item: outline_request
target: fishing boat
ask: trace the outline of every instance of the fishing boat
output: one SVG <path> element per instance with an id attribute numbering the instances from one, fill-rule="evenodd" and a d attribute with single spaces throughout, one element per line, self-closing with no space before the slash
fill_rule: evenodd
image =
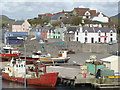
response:
<path id="1" fill-rule="evenodd" d="M 33 51 L 32 56 L 25 56 L 27 57 L 23 56 L 20 56 L 21 59 L 26 59 L 28 61 L 35 61 L 39 59 L 41 55 L 42 55 L 40 51 L 36 52 L 34 52 Z"/>
<path id="2" fill-rule="evenodd" d="M 12 57 L 12 59 L 8 65 L 6 66 L 2 72 L 2 78 L 6 80 L 17 82 L 24 83 L 26 82 L 27 85 L 36 85 L 45 86 L 54 87 L 56 84 L 57 79 L 58 75 L 58 72 L 48 73 L 46 71 L 46 67 L 45 65 L 41 65 L 37 64 L 35 67 L 34 65 L 31 67 L 26 65 L 26 61 L 19 58 L 17 59 L 13 59 Z"/>
<path id="3" fill-rule="evenodd" d="M 67 61 L 71 58 L 67 56 L 67 51 L 64 51 L 60 53 L 59 52 L 58 57 L 51 57 L 51 55 L 50 54 L 46 55 L 44 55 L 42 56 L 41 54 L 41 58 L 40 56 L 39 61 L 36 62 L 45 63 L 64 63 L 69 62 Z"/>
<path id="4" fill-rule="evenodd" d="M 67 63 L 70 58 L 70 57 L 67 56 L 67 51 L 59 52 L 58 57 L 52 57 L 49 53 L 46 55 L 42 55 L 40 51 L 36 52 L 37 53 L 34 52 L 31 57 L 19 57 L 22 59 L 26 59 L 27 63 L 27 64 L 31 64 L 36 62 L 45 63 Z"/>
<path id="5" fill-rule="evenodd" d="M 20 52 L 19 52 L 18 48 L 13 48 L 9 45 L 5 45 L 7 46 L 3 47 L 3 51 L 1 48 L 0 52 L 0 56 L 1 58 L 10 57 L 16 57 L 20 56 Z"/>

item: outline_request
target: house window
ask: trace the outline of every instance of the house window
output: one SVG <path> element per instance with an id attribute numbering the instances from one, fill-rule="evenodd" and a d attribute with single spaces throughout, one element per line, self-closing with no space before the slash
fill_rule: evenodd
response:
<path id="1" fill-rule="evenodd" d="M 77 40 L 78 42 L 78 38 L 77 36 Z"/>
<path id="2" fill-rule="evenodd" d="M 104 43 L 106 43 L 106 38 L 104 38 Z"/>
<path id="3" fill-rule="evenodd" d="M 100 33 L 99 31 L 98 36 L 101 36 L 101 32 Z"/>
<path id="4" fill-rule="evenodd" d="M 91 43 L 94 43 L 94 38 L 91 38 Z"/>
<path id="5" fill-rule="evenodd" d="M 55 36 L 52 37 L 55 38 Z"/>
<path id="6" fill-rule="evenodd" d="M 85 42 L 87 42 L 87 37 L 85 37 Z"/>
<path id="7" fill-rule="evenodd" d="M 62 17 L 59 18 L 62 19 Z"/>
<path id="8" fill-rule="evenodd" d="M 78 31 L 77 34 L 78 36 Z"/>
<path id="9" fill-rule="evenodd" d="M 60 32 L 57 33 L 60 34 Z"/>
<path id="10" fill-rule="evenodd" d="M 60 36 L 57 37 L 60 38 Z"/>
<path id="11" fill-rule="evenodd" d="M 98 38 L 98 42 L 101 42 L 101 40 L 102 39 Z"/>
<path id="12" fill-rule="evenodd" d="M 106 33 L 105 31 L 105 35 L 106 37 Z"/>
<path id="13" fill-rule="evenodd" d="M 87 31 L 85 31 L 85 36 L 87 36 Z"/>
<path id="14" fill-rule="evenodd" d="M 110 42 L 114 41 L 112 40 L 114 39 L 110 38 Z"/>
<path id="15" fill-rule="evenodd" d="M 89 17 L 90 16 L 86 16 L 87 20 Z"/>
<path id="16" fill-rule="evenodd" d="M 111 32 L 110 35 L 111 36 L 114 34 Z"/>

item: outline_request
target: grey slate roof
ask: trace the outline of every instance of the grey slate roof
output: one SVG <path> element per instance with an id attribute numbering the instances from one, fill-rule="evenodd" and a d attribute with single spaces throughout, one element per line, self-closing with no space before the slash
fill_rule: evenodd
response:
<path id="1" fill-rule="evenodd" d="M 88 32 L 94 32 L 94 28 L 92 27 L 83 27 L 83 33 L 86 29 Z"/>
<path id="2" fill-rule="evenodd" d="M 69 33 L 71 31 L 75 33 L 78 28 L 77 26 L 69 26 L 71 27 L 67 27 L 67 32 Z"/>
<path id="3" fill-rule="evenodd" d="M 88 32 L 95 32 L 96 33 L 100 30 L 102 32 L 110 32 L 112 30 L 114 32 L 115 32 L 117 31 L 113 28 L 101 27 L 103 28 L 99 27 L 83 27 L 83 33 L 86 29 Z"/>
<path id="4" fill-rule="evenodd" d="M 61 16 L 65 14 L 57 14 L 51 17 L 52 20 L 56 20 Z"/>
<path id="5" fill-rule="evenodd" d="M 49 31 L 50 34 L 51 32 L 52 31 L 53 33 L 55 28 L 50 28 Z"/>
<path id="6" fill-rule="evenodd" d="M 97 27 L 94 28 L 96 33 L 97 32 L 100 30 L 102 32 L 110 32 L 112 30 L 114 32 L 115 32 L 117 31 L 113 28 L 104 28 L 106 27 L 102 28 L 97 28 L 99 27 L 95 28 Z"/>
<path id="7" fill-rule="evenodd" d="M 24 20 L 19 20 L 15 21 L 16 22 L 12 25 L 22 25 L 24 22 Z"/>

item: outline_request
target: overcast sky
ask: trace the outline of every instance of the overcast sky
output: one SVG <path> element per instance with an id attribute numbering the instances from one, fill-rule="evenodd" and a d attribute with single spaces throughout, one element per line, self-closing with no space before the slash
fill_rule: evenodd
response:
<path id="1" fill-rule="evenodd" d="M 0 10 L 2 15 L 5 15 L 9 17 L 9 18 L 16 19 L 26 19 L 33 18 L 38 16 L 38 14 L 50 13 L 54 13 L 59 12 L 63 10 L 68 11 L 70 11 L 77 7 L 84 8 L 88 8 L 93 9 L 98 11 L 102 11 L 105 15 L 109 16 L 113 16 L 117 14 L 118 12 L 118 0 L 97 0 L 97 3 L 96 0 L 84 0 L 84 2 L 81 2 L 77 0 L 49 0 L 49 2 L 48 2 L 44 0 L 38 0 L 40 1 L 36 0 L 5 0 L 1 2 L 0 9 L 2 10 Z"/>

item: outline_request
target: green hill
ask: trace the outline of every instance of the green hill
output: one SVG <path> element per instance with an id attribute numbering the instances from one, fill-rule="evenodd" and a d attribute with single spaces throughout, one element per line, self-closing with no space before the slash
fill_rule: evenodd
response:
<path id="1" fill-rule="evenodd" d="M 111 18 L 113 22 L 120 26 L 120 13 L 118 14 L 111 17 Z"/>
<path id="2" fill-rule="evenodd" d="M 14 20 L 9 18 L 8 17 L 4 15 L 0 15 L 0 27 L 8 27 L 11 29 L 12 25 L 14 22 Z M 8 25 L 9 25 L 10 26 L 8 26 Z"/>

